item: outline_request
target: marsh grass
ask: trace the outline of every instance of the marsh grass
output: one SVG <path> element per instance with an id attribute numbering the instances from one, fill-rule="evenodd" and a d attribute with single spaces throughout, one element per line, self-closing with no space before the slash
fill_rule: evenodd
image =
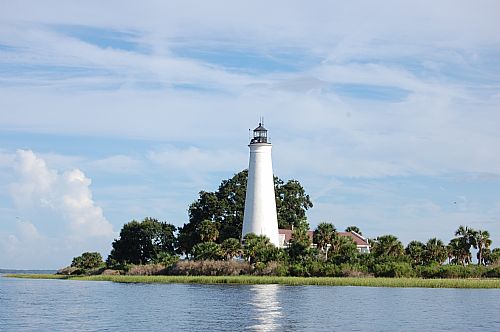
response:
<path id="1" fill-rule="evenodd" d="M 361 278 L 343 277 L 339 278 L 327 277 L 312 277 L 308 278 L 300 277 L 253 276 L 166 276 L 162 275 L 154 276 L 107 275 L 79 276 L 67 276 L 40 274 L 11 274 L 6 277 L 42 279 L 62 279 L 96 281 L 106 281 L 126 283 L 184 283 L 207 284 L 245 284 L 249 285 L 260 284 L 305 285 L 334 286 L 354 286 L 377 287 L 408 287 L 431 288 L 500 288 L 500 279 L 432 279 L 410 278 Z"/>

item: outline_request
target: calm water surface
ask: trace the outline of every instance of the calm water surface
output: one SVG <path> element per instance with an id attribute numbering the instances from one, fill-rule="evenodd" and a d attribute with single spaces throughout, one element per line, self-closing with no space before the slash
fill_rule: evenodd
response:
<path id="1" fill-rule="evenodd" d="M 344 287 L 313 286 L 247 285 L 133 284 L 122 284 L 107 282 L 19 279 L 0 277 L 0 331 L 221 331 L 500 331 L 500 290 Z"/>

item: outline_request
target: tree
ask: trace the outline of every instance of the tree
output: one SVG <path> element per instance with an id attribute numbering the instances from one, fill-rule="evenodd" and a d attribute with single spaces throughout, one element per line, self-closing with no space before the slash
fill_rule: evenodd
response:
<path id="1" fill-rule="evenodd" d="M 217 191 L 213 192 L 201 191 L 197 200 L 191 204 L 188 211 L 190 221 L 179 228 L 178 243 L 179 253 L 189 254 L 193 246 L 201 241 L 201 224 L 204 220 L 208 220 L 216 224 L 220 235 L 216 241 L 220 243 L 229 238 L 241 239 L 248 170 L 243 170 L 229 179 L 222 181 Z M 305 217 L 305 211 L 313 205 L 310 199 L 298 181 L 290 180 L 285 184 L 280 178 L 274 177 L 278 220 L 279 226 L 283 228 L 298 224 L 301 219 Z"/>
<path id="2" fill-rule="evenodd" d="M 500 248 L 494 248 L 489 256 L 490 262 L 490 264 L 494 264 L 495 263 L 500 262 Z"/>
<path id="3" fill-rule="evenodd" d="M 75 257 L 73 259 L 71 265 L 71 267 L 75 267 L 81 269 L 92 269 L 100 267 L 104 262 L 103 262 L 101 254 L 97 252 L 84 252 L 81 256 Z"/>
<path id="4" fill-rule="evenodd" d="M 332 239 L 332 245 L 330 251 L 330 261 L 336 264 L 340 264 L 344 263 L 353 262 L 357 259 L 359 252 L 358 252 L 356 244 L 352 238 L 345 236 L 339 235 L 337 232 Z"/>
<path id="5" fill-rule="evenodd" d="M 214 242 L 204 242 L 196 244 L 193 248 L 192 251 L 193 258 L 196 260 L 221 260 L 223 257 L 223 252 L 220 245 Z"/>
<path id="6" fill-rule="evenodd" d="M 465 248 L 460 238 L 453 238 L 449 243 L 447 247 L 449 261 L 453 264 L 459 264 L 461 263 L 465 265 L 465 262 L 469 255 L 470 255 L 469 251 Z"/>
<path id="7" fill-rule="evenodd" d="M 490 235 L 488 231 L 486 231 L 478 230 L 473 233 L 474 239 L 475 248 L 479 249 L 478 250 L 477 256 L 478 260 L 478 265 L 482 264 L 486 265 L 486 263 L 483 258 L 483 252 L 485 249 L 489 249 L 490 246 L 492 242 L 490 238 L 489 239 Z"/>
<path id="8" fill-rule="evenodd" d="M 141 223 L 134 220 L 124 225 L 120 232 L 120 238 L 113 241 L 112 246 L 113 248 L 108 258 L 108 264 L 117 263 L 122 264 L 126 263 L 139 264 L 145 264 L 150 262 L 158 256 L 162 252 L 166 252 L 170 254 L 174 254 L 175 234 L 176 227 L 165 222 L 160 222 L 156 219 L 150 218 L 145 218 Z"/>
<path id="9" fill-rule="evenodd" d="M 378 236 L 373 242 L 372 240 L 372 249 L 371 251 L 375 257 L 379 257 L 398 258 L 402 257 L 404 254 L 404 248 L 401 242 L 397 238 L 396 236 L 390 235 Z"/>
<path id="10" fill-rule="evenodd" d="M 297 180 L 290 180 L 285 183 L 279 178 L 275 177 L 275 189 L 278 224 L 279 228 L 286 229 L 291 229 L 292 227 L 299 227 L 301 222 L 306 216 L 305 214 L 308 209 L 313 207 L 313 204 L 310 199 L 309 195 L 306 194 L 304 189 Z"/>
<path id="11" fill-rule="evenodd" d="M 241 244 L 239 240 L 235 238 L 228 238 L 222 242 L 221 247 L 225 257 L 227 260 L 231 260 L 232 258 L 241 254 L 242 250 Z"/>
<path id="12" fill-rule="evenodd" d="M 453 249 L 458 256 L 455 256 L 455 260 L 462 263 L 464 265 L 471 263 L 471 255 L 470 250 L 472 246 L 476 246 L 475 239 L 475 231 L 469 227 L 461 225 L 455 232 L 455 236 L 457 236 L 457 240 L 453 242 Z"/>
<path id="13" fill-rule="evenodd" d="M 325 253 L 325 260 L 329 259 L 328 258 L 328 246 L 331 246 L 334 238 L 337 234 L 335 226 L 331 223 L 323 222 L 318 225 L 313 234 L 313 242 L 316 243 L 318 249 Z"/>
<path id="14" fill-rule="evenodd" d="M 308 233 L 309 225 L 305 219 L 302 219 L 296 228 L 295 226 L 292 234 L 292 238 L 289 243 L 287 250 L 289 256 L 292 261 L 296 262 L 305 260 L 309 256 L 311 244 L 311 240 Z"/>
<path id="15" fill-rule="evenodd" d="M 351 232 L 351 231 L 356 233 L 360 235 L 362 235 L 361 231 L 360 230 L 357 226 L 350 226 L 345 229 L 345 232 Z"/>
<path id="16" fill-rule="evenodd" d="M 252 265 L 259 262 L 264 263 L 275 260 L 280 260 L 282 257 L 282 250 L 276 247 L 270 242 L 269 238 L 263 235 L 257 235 L 253 233 L 249 233 L 245 235 L 243 242 L 243 255 Z"/>
<path id="17" fill-rule="evenodd" d="M 188 255 L 191 251 L 194 245 L 201 242 L 201 236 L 200 231 L 201 223 L 205 220 L 217 221 L 217 216 L 221 216 L 221 212 L 218 199 L 215 193 L 200 191 L 198 200 L 191 204 L 188 210 L 190 222 L 179 228 L 178 241 L 178 249 L 179 253 Z"/>
<path id="18" fill-rule="evenodd" d="M 202 242 L 215 242 L 219 236 L 219 232 L 215 223 L 209 220 L 204 220 L 200 225 L 200 238 Z"/>
<path id="19" fill-rule="evenodd" d="M 424 257 L 424 264 L 437 263 L 442 264 L 446 260 L 447 256 L 447 250 L 443 242 L 439 239 L 435 238 L 430 238 L 425 246 Z"/>
<path id="20" fill-rule="evenodd" d="M 424 258 L 425 246 L 422 242 L 418 241 L 411 241 L 407 246 L 405 250 L 405 254 L 411 259 L 413 265 L 415 266 L 422 265 L 424 261 Z"/>

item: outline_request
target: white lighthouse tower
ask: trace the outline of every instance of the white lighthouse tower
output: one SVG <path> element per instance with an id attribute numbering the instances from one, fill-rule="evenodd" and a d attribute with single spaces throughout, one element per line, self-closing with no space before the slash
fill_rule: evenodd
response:
<path id="1" fill-rule="evenodd" d="M 272 146 L 268 140 L 267 131 L 260 122 L 259 125 L 253 132 L 253 137 L 250 142 L 249 146 L 250 150 L 250 155 L 248 171 L 248 177 L 243 224 L 242 234 L 243 238 L 247 233 L 253 233 L 257 235 L 263 235 L 267 236 L 272 244 L 279 247 L 279 238 L 277 217 L 272 166 L 271 152 Z"/>

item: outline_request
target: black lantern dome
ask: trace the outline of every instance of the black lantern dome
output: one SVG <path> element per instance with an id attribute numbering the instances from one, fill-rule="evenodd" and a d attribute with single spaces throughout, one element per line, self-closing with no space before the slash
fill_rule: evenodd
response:
<path id="1" fill-rule="evenodd" d="M 268 129 L 265 129 L 262 123 L 259 123 L 259 126 L 253 130 L 253 137 L 251 140 L 250 144 L 261 143 L 268 143 L 267 130 Z"/>

